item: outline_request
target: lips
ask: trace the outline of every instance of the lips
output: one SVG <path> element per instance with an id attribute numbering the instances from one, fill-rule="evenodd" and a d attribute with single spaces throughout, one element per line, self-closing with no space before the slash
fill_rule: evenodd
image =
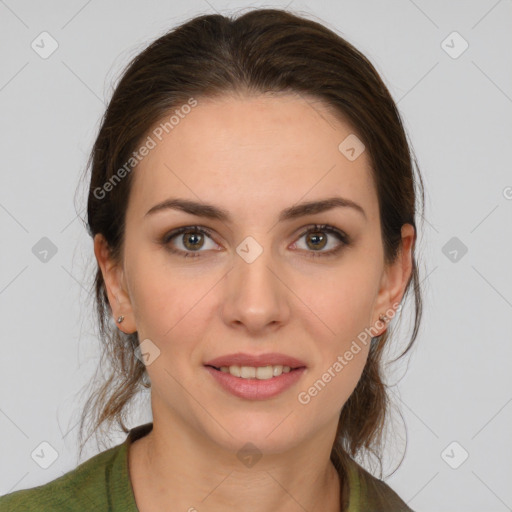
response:
<path id="1" fill-rule="evenodd" d="M 242 366 L 259 367 L 271 365 L 273 366 L 278 365 L 288 366 L 292 369 L 306 367 L 306 364 L 302 361 L 293 357 L 278 353 L 269 353 L 256 355 L 243 353 L 233 353 L 235 354 L 224 355 L 208 361 L 204 365 L 216 368 L 233 366 L 234 365 Z"/>

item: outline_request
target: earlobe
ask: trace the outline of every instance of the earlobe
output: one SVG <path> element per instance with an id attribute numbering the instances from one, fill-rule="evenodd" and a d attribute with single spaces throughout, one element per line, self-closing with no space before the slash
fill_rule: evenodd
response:
<path id="1" fill-rule="evenodd" d="M 124 273 L 119 263 L 113 260 L 110 255 L 108 244 L 102 234 L 97 234 L 94 238 L 94 252 L 99 266 L 101 270 L 107 294 L 113 317 L 118 327 L 123 321 L 123 332 L 129 333 L 137 331 L 134 324 L 130 299 L 124 281 Z"/>

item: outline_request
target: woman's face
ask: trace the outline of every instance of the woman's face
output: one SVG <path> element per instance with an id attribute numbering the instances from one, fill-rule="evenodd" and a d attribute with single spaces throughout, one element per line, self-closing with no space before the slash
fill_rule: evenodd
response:
<path id="1" fill-rule="evenodd" d="M 138 331 L 152 386 L 153 421 L 181 426 L 223 447 L 236 450 L 248 440 L 265 452 L 285 450 L 321 434 L 334 434 L 341 409 L 356 386 L 366 362 L 370 338 L 361 343 L 361 333 L 373 326 L 373 336 L 384 331 L 378 317 L 401 299 L 406 277 L 400 267 L 385 269 L 376 191 L 371 178 L 369 156 L 356 140 L 350 126 L 337 120 L 318 102 L 292 95 L 243 97 L 227 96 L 215 100 L 197 99 L 197 105 L 172 128 L 148 133 L 156 144 L 132 172 L 134 181 L 127 212 L 123 263 L 112 272 L 102 267 L 115 318 L 122 313 L 126 319 L 118 326 L 126 332 Z M 270 379 L 244 381 L 204 365 L 213 359 L 237 353 L 252 355 L 276 353 L 298 359 L 305 368 Z M 197 204 L 195 214 L 177 208 L 156 206 L 177 199 Z M 317 203 L 336 198 L 347 206 L 302 208 L 305 203 Z M 236 383 L 234 392 L 221 385 L 218 376 Z M 169 234 L 180 227 L 188 230 L 171 238 Z M 196 225 L 208 233 L 193 233 Z M 280 380 L 289 383 L 279 393 Z M 99 239 L 95 241 L 100 262 Z"/>

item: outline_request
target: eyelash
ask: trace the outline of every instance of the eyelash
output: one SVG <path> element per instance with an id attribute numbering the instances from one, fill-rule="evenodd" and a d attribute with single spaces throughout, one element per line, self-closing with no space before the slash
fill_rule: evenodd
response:
<path id="1" fill-rule="evenodd" d="M 336 255 L 344 246 L 350 245 L 350 237 L 343 232 L 332 226 L 324 224 L 320 225 L 316 224 L 308 227 L 299 237 L 299 239 L 312 232 L 322 231 L 336 236 L 341 243 L 339 247 L 326 252 L 307 251 L 309 257 L 328 257 Z M 179 249 L 176 249 L 169 244 L 172 239 L 184 233 L 198 233 L 206 235 L 211 238 L 211 232 L 209 229 L 198 226 L 186 226 L 172 231 L 164 235 L 160 242 L 163 245 L 171 252 L 183 257 L 200 257 L 200 251 L 185 252 Z"/>

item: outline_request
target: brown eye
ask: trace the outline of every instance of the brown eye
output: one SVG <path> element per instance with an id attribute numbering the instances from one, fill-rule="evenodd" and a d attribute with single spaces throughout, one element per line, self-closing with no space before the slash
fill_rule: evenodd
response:
<path id="1" fill-rule="evenodd" d="M 299 237 L 306 237 L 306 251 L 308 256 L 316 257 L 319 256 L 332 256 L 339 252 L 343 247 L 350 244 L 350 238 L 343 232 L 329 225 L 313 225 Z M 323 249 L 329 244 L 329 240 L 333 235 L 338 240 L 338 244 L 334 246 L 331 250 L 323 251 Z"/>
<path id="2" fill-rule="evenodd" d="M 168 250 L 183 257 L 200 257 L 203 249 L 217 250 L 217 244 L 214 243 L 209 230 L 198 226 L 186 226 L 172 231 L 164 236 L 160 241 Z M 298 238 L 306 237 L 306 247 L 304 250 L 308 256 L 332 256 L 339 252 L 343 247 L 351 243 L 350 237 L 338 229 L 328 225 L 313 225 Z M 331 238 L 338 239 L 338 244 L 331 249 L 324 251 L 323 249 L 331 243 Z M 210 240 L 213 246 L 208 247 L 206 243 Z"/>
<path id="3" fill-rule="evenodd" d="M 183 236 L 182 241 L 183 239 L 183 245 L 189 250 L 196 250 L 201 248 L 204 242 L 204 236 L 202 233 L 194 232 L 186 232 Z"/>
<path id="4" fill-rule="evenodd" d="M 327 243 L 327 237 L 323 234 L 320 232 L 309 232 L 306 236 L 308 237 L 306 238 L 308 246 L 316 250 L 317 249 L 323 249 Z"/>
<path id="5" fill-rule="evenodd" d="M 205 242 L 207 239 L 211 239 L 211 235 L 206 229 L 196 226 L 187 226 L 170 232 L 163 237 L 161 241 L 162 245 L 166 246 L 171 252 L 178 254 L 184 257 L 199 257 L 202 249 L 205 247 Z M 210 247 L 206 246 L 206 249 L 215 249 L 216 244 L 212 242 L 213 246 Z"/>

